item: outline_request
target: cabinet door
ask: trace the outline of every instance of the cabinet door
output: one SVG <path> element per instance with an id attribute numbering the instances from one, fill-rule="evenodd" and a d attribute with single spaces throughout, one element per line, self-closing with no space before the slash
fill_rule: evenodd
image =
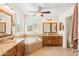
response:
<path id="1" fill-rule="evenodd" d="M 58 36 L 54 39 L 56 40 L 55 45 L 60 46 L 62 45 L 62 37 L 60 36 Z"/>
<path id="2" fill-rule="evenodd" d="M 55 36 L 52 36 L 52 44 L 54 47 L 56 43 Z"/>
<path id="3" fill-rule="evenodd" d="M 23 56 L 24 55 L 24 51 L 25 47 L 23 42 L 20 42 L 17 46 L 17 56 Z"/>
<path id="4" fill-rule="evenodd" d="M 52 36 L 47 36 L 47 40 L 46 41 L 47 45 L 52 45 Z"/>
<path id="5" fill-rule="evenodd" d="M 24 56 L 25 52 L 25 45 L 22 41 L 21 50 L 22 48 L 21 52 L 22 51 L 21 55 Z"/>
<path id="6" fill-rule="evenodd" d="M 17 46 L 17 56 L 20 56 L 22 51 L 21 50 L 21 44 L 20 42 Z"/>
<path id="7" fill-rule="evenodd" d="M 52 45 L 52 42 L 49 38 L 46 42 L 47 45 Z"/>
<path id="8" fill-rule="evenodd" d="M 43 45 L 46 45 L 47 36 L 43 36 L 42 39 Z"/>

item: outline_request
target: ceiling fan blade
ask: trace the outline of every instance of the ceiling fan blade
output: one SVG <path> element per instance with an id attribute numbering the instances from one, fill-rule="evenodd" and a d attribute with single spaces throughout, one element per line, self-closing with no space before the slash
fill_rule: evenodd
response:
<path id="1" fill-rule="evenodd" d="M 51 12 L 49 11 L 43 11 L 45 12 L 40 12 L 42 13 L 49 14 Z"/>
<path id="2" fill-rule="evenodd" d="M 32 15 L 34 16 L 38 15 L 36 14 Z"/>

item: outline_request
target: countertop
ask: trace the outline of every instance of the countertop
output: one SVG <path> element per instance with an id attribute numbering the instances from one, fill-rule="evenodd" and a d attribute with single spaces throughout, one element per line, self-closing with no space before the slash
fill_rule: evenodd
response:
<path id="1" fill-rule="evenodd" d="M 44 36 L 63 36 L 57 33 L 52 33 L 54 34 L 49 33 L 45 33 L 41 35 Z"/>
<path id="2" fill-rule="evenodd" d="M 35 37 L 41 37 L 41 33 L 40 35 L 36 35 L 28 34 L 22 34 L 14 36 L 17 38 L 24 38 Z"/>
<path id="3" fill-rule="evenodd" d="M 0 56 L 4 55 L 5 53 L 15 46 L 19 43 L 25 39 L 15 38 L 13 39 L 15 40 L 11 40 L 4 44 L 0 44 Z"/>
<path id="4" fill-rule="evenodd" d="M 0 38 L 8 36 L 11 36 L 11 34 L 7 33 L 0 33 Z"/>

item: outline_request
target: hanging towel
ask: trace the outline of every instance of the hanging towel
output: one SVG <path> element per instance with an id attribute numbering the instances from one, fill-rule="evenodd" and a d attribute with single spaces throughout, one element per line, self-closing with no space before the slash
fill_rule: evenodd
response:
<path id="1" fill-rule="evenodd" d="M 74 7 L 74 9 L 72 21 L 73 21 L 72 26 L 73 24 L 72 29 L 72 39 L 73 49 L 77 49 L 78 39 L 78 3 L 76 3 Z"/>

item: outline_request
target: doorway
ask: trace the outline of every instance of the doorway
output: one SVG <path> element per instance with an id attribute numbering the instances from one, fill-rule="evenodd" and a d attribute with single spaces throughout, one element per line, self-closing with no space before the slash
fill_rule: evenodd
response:
<path id="1" fill-rule="evenodd" d="M 71 39 L 69 39 L 70 29 L 71 29 L 71 25 L 72 21 L 71 23 L 72 17 L 73 16 L 68 16 L 70 17 L 66 17 L 66 32 L 67 44 L 67 48 L 70 48 L 71 46 Z"/>

